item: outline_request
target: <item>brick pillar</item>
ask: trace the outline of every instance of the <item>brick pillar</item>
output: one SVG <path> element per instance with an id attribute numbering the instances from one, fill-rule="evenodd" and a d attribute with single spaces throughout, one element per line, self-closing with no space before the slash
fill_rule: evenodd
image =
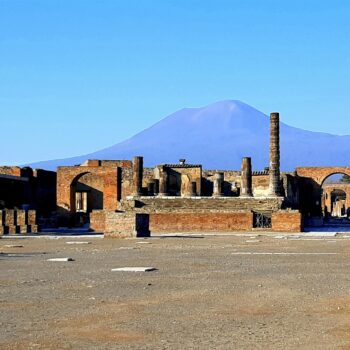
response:
<path id="1" fill-rule="evenodd" d="M 161 196 L 167 196 L 167 189 L 168 175 L 166 169 L 162 169 L 161 173 L 160 171 L 159 186 L 159 191 L 158 195 Z"/>
<path id="2" fill-rule="evenodd" d="M 279 117 L 279 113 L 271 113 L 270 116 L 270 155 L 269 178 L 269 196 L 280 196 L 280 136 Z"/>
<path id="3" fill-rule="evenodd" d="M 150 181 L 147 186 L 148 194 L 148 195 L 153 196 L 154 196 L 155 192 L 155 183 L 154 181 Z"/>
<path id="4" fill-rule="evenodd" d="M 242 167 L 241 178 L 242 178 L 241 185 L 241 191 L 240 195 L 244 197 L 251 197 L 252 195 L 252 171 L 251 158 L 249 157 L 246 157 L 242 158 Z"/>
<path id="5" fill-rule="evenodd" d="M 133 158 L 133 195 L 136 196 L 141 196 L 142 194 L 142 190 L 143 170 L 143 157 L 137 156 Z"/>
<path id="6" fill-rule="evenodd" d="M 215 197 L 219 197 L 223 195 L 223 189 L 224 173 L 220 172 L 219 172 L 214 175 L 213 193 L 214 198 Z"/>
<path id="7" fill-rule="evenodd" d="M 197 194 L 197 183 L 195 182 L 191 182 L 190 185 L 190 194 L 191 198 L 192 196 L 196 196 Z"/>

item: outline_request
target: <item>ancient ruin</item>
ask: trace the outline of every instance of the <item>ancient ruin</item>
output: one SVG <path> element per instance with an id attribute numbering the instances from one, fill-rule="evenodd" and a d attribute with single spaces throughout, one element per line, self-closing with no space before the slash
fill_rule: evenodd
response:
<path id="1" fill-rule="evenodd" d="M 324 186 L 325 180 L 331 175 L 337 173 L 350 175 L 350 168 L 324 167 L 299 167 L 293 173 L 280 172 L 280 144 L 279 113 L 270 113 L 270 166 L 262 171 L 254 171 L 254 159 L 243 157 L 241 170 L 206 170 L 199 164 L 191 164 L 182 159 L 176 164 L 161 164 L 151 168 L 143 167 L 143 156 L 136 156 L 132 160 L 88 160 L 81 165 L 58 167 L 57 173 L 27 168 L 9 167 L 0 167 L 0 197 L 1 201 L 0 234 L 35 233 L 39 227 L 71 227 L 88 226 L 92 231 L 104 233 L 106 237 L 144 236 L 154 233 L 219 232 L 250 231 L 254 230 L 272 232 L 301 232 L 305 224 L 322 225 L 328 217 L 346 217 L 349 212 L 350 202 L 350 184 Z"/>

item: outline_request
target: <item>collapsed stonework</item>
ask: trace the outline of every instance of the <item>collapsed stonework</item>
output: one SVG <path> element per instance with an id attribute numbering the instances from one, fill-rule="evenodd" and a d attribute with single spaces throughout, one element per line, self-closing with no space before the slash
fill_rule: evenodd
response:
<path id="1" fill-rule="evenodd" d="M 38 169 L 32 169 L 28 167 L 21 168 L 16 166 L 0 166 L 0 235 L 5 234 L 19 234 L 34 233 L 38 232 L 38 221 L 48 219 L 56 209 L 56 174 L 55 172 Z"/>

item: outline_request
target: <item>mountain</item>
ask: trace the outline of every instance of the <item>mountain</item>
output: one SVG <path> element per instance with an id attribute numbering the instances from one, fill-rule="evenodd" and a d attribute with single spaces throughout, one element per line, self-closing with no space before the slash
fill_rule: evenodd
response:
<path id="1" fill-rule="evenodd" d="M 229 100 L 217 102 L 203 108 L 186 108 L 173 113 L 147 129 L 120 143 L 93 153 L 78 157 L 41 162 L 30 164 L 33 168 L 54 169 L 58 166 L 79 164 L 88 159 L 130 159 L 137 154 L 143 156 L 145 166 L 152 166 L 164 163 L 177 163 L 180 158 L 185 158 L 188 163 L 197 163 L 202 164 L 204 169 L 226 169 L 239 170 L 241 166 L 241 158 L 245 156 L 252 157 L 253 170 L 261 170 L 269 164 L 269 117 L 256 109 L 240 101 Z M 298 166 L 344 166 L 349 165 L 350 144 L 350 136 L 340 136 L 323 133 L 307 131 L 281 123 L 281 169 L 285 171 L 292 171 Z"/>

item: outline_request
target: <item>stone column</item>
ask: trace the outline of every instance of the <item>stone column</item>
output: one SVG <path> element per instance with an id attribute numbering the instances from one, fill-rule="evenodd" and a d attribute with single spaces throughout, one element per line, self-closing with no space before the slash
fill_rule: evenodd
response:
<path id="1" fill-rule="evenodd" d="M 159 196 L 167 196 L 167 189 L 168 175 L 166 169 L 162 169 L 161 173 L 160 171 L 159 186 Z"/>
<path id="2" fill-rule="evenodd" d="M 251 158 L 249 157 L 244 157 L 242 160 L 242 166 L 241 179 L 242 177 L 241 186 L 241 191 L 240 195 L 243 197 L 251 197 L 253 192 L 252 191 L 252 171 Z"/>
<path id="3" fill-rule="evenodd" d="M 279 117 L 279 113 L 271 113 L 270 116 L 270 155 L 269 178 L 269 196 L 280 196 L 280 136 Z"/>
<path id="4" fill-rule="evenodd" d="M 137 156 L 133 158 L 133 195 L 136 196 L 141 196 L 142 194 L 142 190 L 143 170 L 143 157 Z"/>
<path id="5" fill-rule="evenodd" d="M 220 172 L 219 172 L 214 175 L 213 192 L 213 196 L 215 197 L 219 197 L 223 195 L 223 189 L 224 173 Z"/>

